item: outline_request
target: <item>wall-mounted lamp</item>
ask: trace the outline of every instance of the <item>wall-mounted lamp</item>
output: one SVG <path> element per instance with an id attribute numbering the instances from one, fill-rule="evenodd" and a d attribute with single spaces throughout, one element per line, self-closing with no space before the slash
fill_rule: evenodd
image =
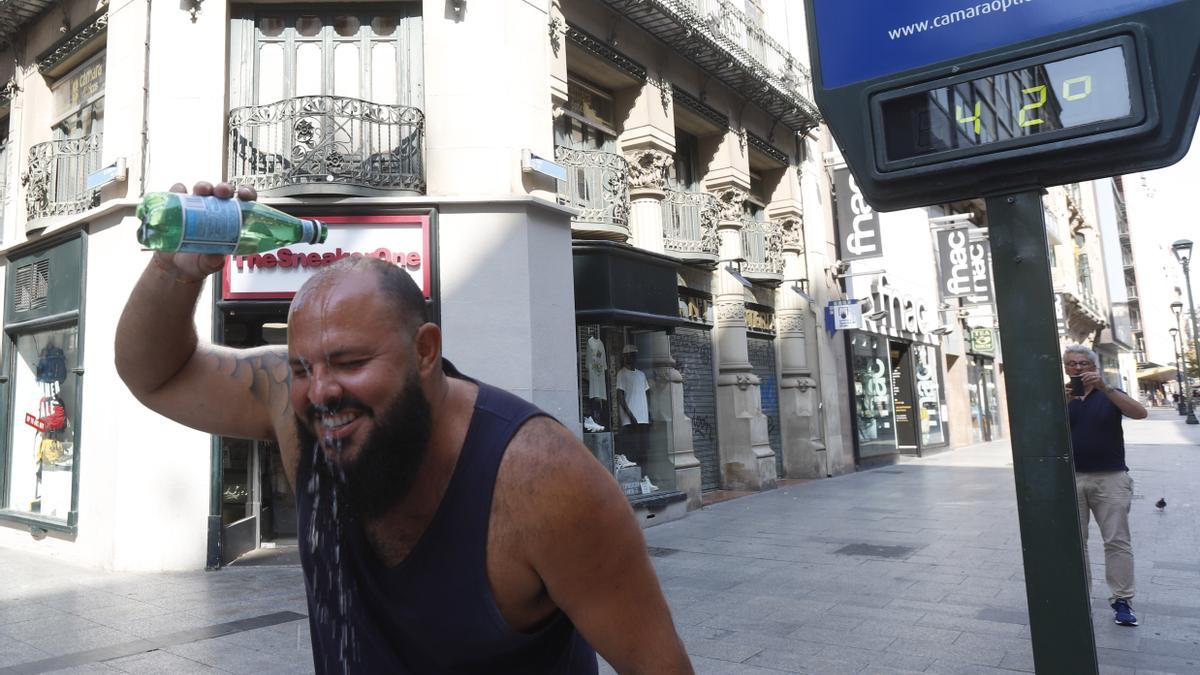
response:
<path id="1" fill-rule="evenodd" d="M 191 22 L 195 23 L 202 4 L 203 0 L 181 0 L 180 7 L 184 10 L 189 12 L 191 16 Z"/>
<path id="2" fill-rule="evenodd" d="M 464 16 L 466 7 L 466 0 L 448 0 L 449 7 L 455 19 L 459 20 Z"/>

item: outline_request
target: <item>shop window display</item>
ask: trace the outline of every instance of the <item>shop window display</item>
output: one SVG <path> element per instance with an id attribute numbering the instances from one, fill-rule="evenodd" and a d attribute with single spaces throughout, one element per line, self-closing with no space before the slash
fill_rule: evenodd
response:
<path id="1" fill-rule="evenodd" d="M 851 339 L 853 366 L 853 383 L 855 399 L 857 433 L 860 456 L 864 458 L 897 452 L 896 435 L 892 407 L 892 393 L 890 359 L 887 339 L 867 334 L 853 334 Z"/>
<path id="2" fill-rule="evenodd" d="M 669 350 L 665 332 L 644 330 L 621 326 L 590 325 L 578 327 L 578 342 L 581 398 L 580 411 L 585 443 L 597 458 L 614 476 L 627 496 L 633 499 L 676 488 L 672 458 L 670 425 L 660 407 L 670 404 L 658 402 L 664 394 L 669 402 L 669 391 L 658 391 L 655 376 L 656 359 L 661 359 L 665 368 Z"/>
<path id="3" fill-rule="evenodd" d="M 939 374 L 940 357 L 936 348 L 928 345 L 914 345 L 913 354 L 915 366 L 916 393 L 918 402 L 919 426 L 922 447 L 942 445 L 947 442 L 945 426 L 946 422 L 942 413 L 942 389 Z"/>
<path id="4" fill-rule="evenodd" d="M 7 480 L 9 488 L 5 507 L 14 511 L 36 514 L 65 521 L 72 510 L 72 487 L 76 453 L 74 432 L 78 423 L 76 379 L 70 375 L 77 361 L 78 327 L 71 326 L 20 335 L 15 339 L 16 355 L 13 372 L 16 423 L 13 428 Z"/>

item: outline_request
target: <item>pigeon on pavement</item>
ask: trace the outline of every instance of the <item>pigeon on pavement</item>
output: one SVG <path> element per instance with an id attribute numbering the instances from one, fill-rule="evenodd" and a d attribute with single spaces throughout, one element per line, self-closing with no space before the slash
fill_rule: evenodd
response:
<path id="1" fill-rule="evenodd" d="M 1167 504 L 1165 498 L 1160 498 L 1154 505 L 1160 510 L 1164 509 Z"/>

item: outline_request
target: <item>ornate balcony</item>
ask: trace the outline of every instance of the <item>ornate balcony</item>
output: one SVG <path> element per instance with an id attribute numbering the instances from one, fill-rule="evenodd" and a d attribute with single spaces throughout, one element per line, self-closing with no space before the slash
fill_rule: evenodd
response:
<path id="1" fill-rule="evenodd" d="M 782 230 L 779 221 L 758 221 L 747 216 L 742 219 L 741 235 L 744 261 L 741 266 L 741 273 L 750 280 L 776 284 L 783 281 Z"/>
<path id="2" fill-rule="evenodd" d="M 718 260 L 719 237 L 717 233 L 718 203 L 714 196 L 706 192 L 690 192 L 667 189 L 663 203 L 663 239 L 666 252 L 687 262 L 713 264 Z"/>
<path id="3" fill-rule="evenodd" d="M 624 241 L 630 237 L 629 222 L 630 203 L 629 190 L 629 169 L 627 161 L 620 155 L 608 152 L 579 150 L 558 145 L 555 150 L 556 162 L 567 168 L 567 180 L 558 182 L 558 202 L 579 210 L 579 214 L 572 218 L 572 232 L 582 238 L 605 239 Z"/>
<path id="4" fill-rule="evenodd" d="M 40 219 L 80 213 L 99 204 L 100 191 L 85 189 L 87 175 L 101 168 L 102 134 L 93 134 L 85 137 L 40 143 L 30 147 L 27 167 L 21 178 L 25 194 L 27 230 L 41 229 Z"/>
<path id="5" fill-rule="evenodd" d="M 236 108 L 230 111 L 228 181 L 251 186 L 263 194 L 282 196 L 304 194 L 366 195 L 396 191 L 419 195 L 425 192 L 423 148 L 424 116 L 421 110 L 408 106 L 379 104 L 352 98 L 333 96 L 302 96 L 268 104 Z"/>
<path id="6" fill-rule="evenodd" d="M 813 101 L 811 74 L 796 57 L 755 24 L 731 0 L 603 0 L 625 17 L 714 75 L 741 96 L 755 103 L 772 117 L 793 130 L 803 132 L 819 125 L 822 118 Z"/>

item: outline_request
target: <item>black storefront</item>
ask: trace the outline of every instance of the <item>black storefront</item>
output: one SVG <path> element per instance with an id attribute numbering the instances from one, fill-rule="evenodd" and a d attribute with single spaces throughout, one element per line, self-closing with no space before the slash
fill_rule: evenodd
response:
<path id="1" fill-rule="evenodd" d="M 573 255 L 580 399 L 579 412 L 585 443 L 615 478 L 636 509 L 656 510 L 687 497 L 676 488 L 673 433 L 670 406 L 670 390 L 663 378 L 669 377 L 674 362 L 671 357 L 672 333 L 686 322 L 680 317 L 677 278 L 679 262 L 667 256 L 648 252 L 627 245 L 603 241 L 578 241 L 573 244 Z"/>

